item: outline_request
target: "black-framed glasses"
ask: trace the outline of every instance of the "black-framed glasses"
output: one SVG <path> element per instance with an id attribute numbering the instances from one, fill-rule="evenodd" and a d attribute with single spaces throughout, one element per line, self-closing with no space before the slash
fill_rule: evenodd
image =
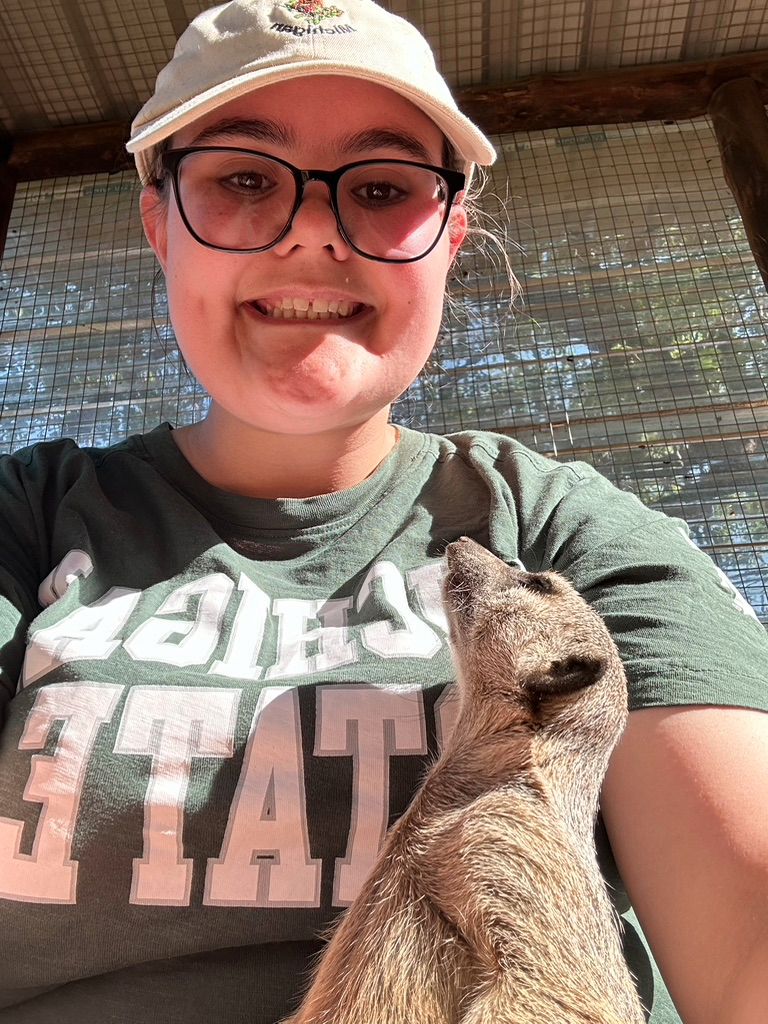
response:
<path id="1" fill-rule="evenodd" d="M 227 252 L 261 252 L 274 246 L 286 235 L 301 204 L 306 183 L 319 180 L 327 185 L 339 232 L 355 252 L 367 258 L 386 263 L 411 263 L 424 257 L 435 247 L 445 228 L 453 202 L 465 186 L 465 175 L 450 169 L 402 160 L 356 161 L 330 171 L 314 169 L 302 170 L 277 157 L 246 149 L 227 147 L 195 147 L 167 150 L 161 161 L 171 178 L 180 215 L 193 237 L 204 246 Z"/>

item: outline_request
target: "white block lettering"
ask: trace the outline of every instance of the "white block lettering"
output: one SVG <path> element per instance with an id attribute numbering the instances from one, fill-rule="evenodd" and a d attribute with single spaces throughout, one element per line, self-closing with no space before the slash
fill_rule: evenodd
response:
<path id="1" fill-rule="evenodd" d="M 111 719 L 123 686 L 82 681 L 75 685 L 60 683 L 41 687 L 30 710 L 19 746 L 20 750 L 39 750 L 45 747 L 50 730 L 55 722 L 62 723 L 53 755 L 33 755 L 31 772 L 24 793 L 24 799 L 42 805 L 31 854 L 20 853 L 24 822 L 0 817 L 0 897 L 27 902 L 71 904 L 76 903 L 77 862 L 71 859 L 72 843 L 87 763 L 100 726 Z"/>
<path id="2" fill-rule="evenodd" d="M 152 764 L 145 801 L 143 857 L 134 859 L 130 903 L 135 904 L 185 906 L 189 904 L 192 878 L 192 860 L 183 857 L 183 830 L 184 810 L 193 757 L 229 758 L 234 754 L 235 726 L 241 691 L 237 689 L 188 687 L 134 686 L 128 696 L 115 745 L 116 753 L 151 756 Z"/>
<path id="3" fill-rule="evenodd" d="M 447 635 L 449 631 L 449 627 L 444 606 L 442 588 L 447 569 L 445 560 L 441 559 L 412 570 L 406 572 L 406 581 L 413 594 L 416 601 L 417 608 L 426 619 Z"/>
<path id="4" fill-rule="evenodd" d="M 34 632 L 26 652 L 22 675 L 23 686 L 27 686 L 60 665 L 76 660 L 105 660 L 120 644 L 120 633 L 139 600 L 140 591 L 114 586 L 103 597 L 91 604 L 80 607 L 52 626 L 41 628 Z"/>
<path id="5" fill-rule="evenodd" d="M 224 658 L 215 661 L 209 670 L 209 674 L 215 674 L 239 679 L 258 680 L 263 670 L 257 666 L 257 661 L 264 636 L 265 626 L 271 598 L 242 572 L 237 585 L 242 595 L 232 628 L 232 632 Z"/>
<path id="6" fill-rule="evenodd" d="M 68 552 L 57 566 L 47 575 L 38 588 L 38 599 L 42 607 L 48 607 L 65 594 L 70 585 L 78 578 L 85 578 L 92 573 L 94 566 L 89 554 L 79 549 L 73 549 Z"/>
<path id="7" fill-rule="evenodd" d="M 348 638 L 347 618 L 352 604 L 351 597 L 325 600 L 277 599 L 273 602 L 273 611 L 279 618 L 277 663 L 267 670 L 266 677 L 270 679 L 302 676 L 307 674 L 326 670 L 355 662 L 358 656 L 356 643 Z M 308 629 L 307 625 L 310 620 L 319 620 L 322 626 Z M 317 653 L 309 656 L 307 649 L 310 643 L 316 644 Z"/>
<path id="8" fill-rule="evenodd" d="M 385 601 L 391 607 L 404 625 L 398 628 L 390 621 L 384 620 L 366 624 L 361 630 L 362 643 L 372 652 L 386 658 L 405 657 L 432 658 L 441 648 L 441 641 L 431 628 L 416 615 L 409 606 L 403 577 L 395 565 L 388 561 L 380 561 L 373 566 L 363 582 L 358 596 L 357 607 L 358 613 L 371 595 L 375 584 L 381 588 Z"/>
<path id="9" fill-rule="evenodd" d="M 349 838 L 345 857 L 337 859 L 334 886 L 334 906 L 346 906 L 352 902 L 373 865 L 387 829 L 389 814 L 389 758 L 396 754 L 425 754 L 427 750 L 425 716 L 422 691 L 415 689 L 404 690 L 382 689 L 360 685 L 352 687 L 340 685 L 318 687 L 315 755 L 320 756 L 350 756 L 353 760 L 353 778 L 352 809 Z"/>
<path id="10" fill-rule="evenodd" d="M 140 626 L 124 643 L 125 650 L 135 661 L 156 661 L 180 667 L 205 664 L 212 654 L 218 642 L 225 608 L 234 589 L 233 580 L 221 573 L 214 573 L 180 586 L 169 595 L 154 615 Z M 162 616 L 187 613 L 190 602 L 199 596 L 195 617 L 191 619 L 167 618 Z"/>
<path id="11" fill-rule="evenodd" d="M 301 744 L 298 696 L 295 688 L 273 687 L 261 691 L 219 859 L 209 859 L 204 904 L 218 906 L 307 907 L 319 905 L 321 863 L 310 856 L 305 803 L 303 758 Z"/>

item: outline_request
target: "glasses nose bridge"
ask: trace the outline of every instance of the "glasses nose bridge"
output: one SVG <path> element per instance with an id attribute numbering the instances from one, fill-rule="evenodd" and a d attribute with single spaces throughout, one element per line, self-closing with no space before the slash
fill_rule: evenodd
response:
<path id="1" fill-rule="evenodd" d="M 328 171 L 320 169 L 297 169 L 298 175 L 300 179 L 300 186 L 298 190 L 296 207 L 300 206 L 304 198 L 306 185 L 310 182 L 317 181 L 325 183 L 327 187 L 332 208 L 336 210 L 336 186 L 339 179 L 339 175 L 338 171 Z"/>

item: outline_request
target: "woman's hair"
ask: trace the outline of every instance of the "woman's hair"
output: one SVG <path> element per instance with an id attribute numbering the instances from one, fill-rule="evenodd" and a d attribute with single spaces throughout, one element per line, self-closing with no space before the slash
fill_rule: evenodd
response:
<path id="1" fill-rule="evenodd" d="M 157 191 L 159 197 L 165 195 L 165 185 L 166 177 L 162 163 L 162 158 L 167 151 L 172 148 L 172 140 L 170 136 L 160 141 L 154 149 L 153 158 L 151 162 L 149 175 L 147 180 L 143 185 L 144 188 L 151 188 Z"/>
<path id="2" fill-rule="evenodd" d="M 479 275 L 478 265 L 494 269 L 494 284 L 500 273 L 509 295 L 502 295 L 494 289 L 494 302 L 497 310 L 503 307 L 506 316 L 512 313 L 521 290 L 509 257 L 510 242 L 508 234 L 505 202 L 497 196 L 493 196 L 502 209 L 502 220 L 491 212 L 486 198 L 489 175 L 485 168 L 476 166 L 462 202 L 467 216 L 467 234 L 448 275 L 440 337 L 449 331 L 451 321 L 466 327 L 470 316 L 466 295 L 478 296 Z M 444 167 L 459 170 L 463 169 L 463 162 L 446 138 L 444 142 Z M 499 313 L 493 315 L 494 327 L 501 327 Z M 478 322 L 484 320 L 474 309 L 471 317 Z M 433 368 L 435 360 L 431 360 L 426 369 Z"/>

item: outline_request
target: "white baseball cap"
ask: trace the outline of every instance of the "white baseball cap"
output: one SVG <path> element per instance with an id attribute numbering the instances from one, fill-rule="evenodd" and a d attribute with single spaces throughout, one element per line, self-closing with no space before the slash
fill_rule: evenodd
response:
<path id="1" fill-rule="evenodd" d="M 439 74 L 429 45 L 413 25 L 369 0 L 287 0 L 232 0 L 198 15 L 179 38 L 172 58 L 157 76 L 155 92 L 135 117 L 126 149 L 134 155 L 142 183 L 149 180 L 156 146 L 176 131 L 231 100 L 263 86 L 293 78 L 312 75 L 344 75 L 381 84 L 401 94 L 426 113 L 435 122 L 463 160 L 468 178 L 474 164 L 489 165 L 497 158 L 493 146 L 477 126 L 460 112 L 443 77 Z"/>

